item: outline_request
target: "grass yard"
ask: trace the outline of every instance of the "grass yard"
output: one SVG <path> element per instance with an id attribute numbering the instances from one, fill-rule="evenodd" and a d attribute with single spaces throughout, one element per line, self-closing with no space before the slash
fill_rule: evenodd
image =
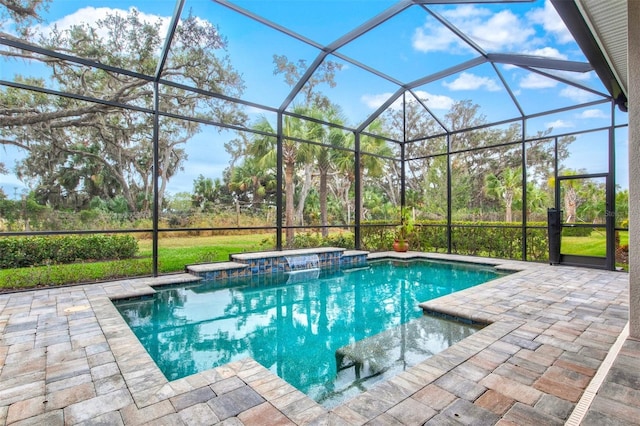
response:
<path id="1" fill-rule="evenodd" d="M 164 273 L 179 271 L 183 271 L 185 266 L 189 264 L 229 260 L 229 254 L 273 249 L 272 242 L 273 233 L 263 234 L 229 235 L 224 236 L 161 238 L 158 244 L 159 266 L 159 272 Z M 152 255 L 152 240 L 139 240 L 139 255 L 150 259 Z"/>
<path id="2" fill-rule="evenodd" d="M 589 237 L 574 237 L 562 236 L 561 243 L 561 254 L 572 254 L 589 256 L 606 257 L 606 238 L 603 231 L 593 231 Z M 628 245 L 628 232 L 620 232 L 620 245 Z"/>
<path id="3" fill-rule="evenodd" d="M 90 262 L 0 270 L 0 290 L 20 289 L 111 280 L 126 277 L 152 275 L 152 240 L 140 240 L 138 255 L 135 259 L 100 262 Z M 255 234 L 200 237 L 180 237 L 159 239 L 159 273 L 167 273 L 183 271 L 186 265 L 190 264 L 229 260 L 229 254 L 254 251 L 269 250 L 273 248 L 273 233 L 259 233 Z M 588 237 L 562 237 L 562 253 L 605 257 L 605 235 L 600 232 L 594 232 Z M 620 232 L 620 245 L 628 244 L 628 232 Z"/>
<path id="4" fill-rule="evenodd" d="M 22 289 L 111 280 L 126 277 L 152 275 L 152 240 L 139 240 L 138 256 L 133 259 L 98 262 L 87 262 L 0 270 L 0 290 Z M 188 237 L 164 238 L 159 240 L 159 273 L 182 272 L 187 264 L 229 260 L 229 254 L 251 251 L 267 250 L 272 248 L 272 234 L 249 234 L 206 237 Z"/>

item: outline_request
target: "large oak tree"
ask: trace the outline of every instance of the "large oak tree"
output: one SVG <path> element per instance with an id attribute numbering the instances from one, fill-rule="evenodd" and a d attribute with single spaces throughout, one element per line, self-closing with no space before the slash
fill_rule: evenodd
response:
<path id="1" fill-rule="evenodd" d="M 93 197 L 110 198 L 121 196 L 125 198 L 131 212 L 148 212 L 152 198 L 153 156 L 154 87 L 149 77 L 154 76 L 164 41 L 161 18 L 152 23 L 144 20 L 135 8 L 126 13 L 113 13 L 91 25 L 80 23 L 64 29 L 53 28 L 50 33 L 32 37 L 29 42 L 47 49 L 112 67 L 106 69 L 41 55 L 25 49 L 3 49 L 0 53 L 8 59 L 25 60 L 37 70 L 38 76 L 15 76 L 15 82 L 73 94 L 69 97 L 15 88 L 0 89 L 0 143 L 23 149 L 28 156 L 16 166 L 17 175 L 32 184 L 40 200 L 53 206 L 78 209 L 86 206 Z M 179 23 L 161 78 L 211 92 L 238 97 L 244 88 L 242 78 L 233 68 L 226 53 L 226 41 L 213 24 L 188 15 Z M 160 84 L 160 112 L 241 125 L 246 117 L 233 106 L 217 98 L 170 85 Z M 186 161 L 185 144 L 200 130 L 197 122 L 164 115 L 159 119 L 159 203 L 163 199 L 167 183 Z"/>

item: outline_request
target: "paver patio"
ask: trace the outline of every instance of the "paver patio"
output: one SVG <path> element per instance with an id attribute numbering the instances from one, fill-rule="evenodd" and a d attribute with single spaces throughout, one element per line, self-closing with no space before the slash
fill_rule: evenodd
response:
<path id="1" fill-rule="evenodd" d="M 154 291 L 151 287 L 195 279 L 186 274 L 12 293 L 0 295 L 0 422 L 13 425 L 138 424 L 313 425 L 407 424 L 447 424 L 554 425 L 577 420 L 587 425 L 612 424 L 640 424 L 640 342 L 620 337 L 628 320 L 628 277 L 627 273 L 491 259 L 417 253 L 399 254 L 383 253 L 374 256 L 421 256 L 488 263 L 520 272 L 423 304 L 425 310 L 491 323 L 487 327 L 437 355 L 333 409 L 325 409 L 251 359 L 236 362 L 171 382 L 167 381 L 112 304 L 111 299 L 148 294 Z M 610 349 L 622 346 L 615 360 L 607 357 Z M 597 382 L 600 376 L 602 383 L 594 392 L 589 385 Z"/>

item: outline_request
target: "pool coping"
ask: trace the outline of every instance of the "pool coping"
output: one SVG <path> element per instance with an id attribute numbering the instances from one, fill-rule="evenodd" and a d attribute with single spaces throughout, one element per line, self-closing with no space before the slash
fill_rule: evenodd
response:
<path id="1" fill-rule="evenodd" d="M 513 408 L 495 418 L 506 418 L 517 406 L 515 416 L 538 404 L 546 396 L 560 397 L 544 385 L 528 387 L 479 366 L 492 362 L 486 359 L 488 353 L 501 360 L 497 365 L 505 364 L 525 350 L 525 361 L 552 365 L 565 354 L 577 351 L 577 344 L 560 331 L 548 332 L 557 322 L 570 329 L 567 313 L 586 285 L 599 287 L 599 281 L 616 282 L 615 290 L 599 308 L 602 313 L 613 308 L 614 317 L 596 322 L 595 309 L 588 320 L 579 320 L 583 334 L 590 331 L 587 322 L 602 325 L 604 336 L 618 336 L 626 320 L 616 307 L 624 308 L 627 278 L 617 273 L 477 257 L 411 252 L 403 253 L 385 252 L 369 254 L 370 258 L 420 258 L 477 263 L 516 272 L 469 289 L 422 304 L 424 309 L 490 324 L 486 327 L 438 354 L 330 410 L 326 409 L 250 358 L 172 381 L 166 379 L 114 306 L 111 300 L 152 295 L 155 287 L 198 280 L 188 274 L 124 280 L 94 285 L 35 291 L 28 295 L 1 295 L 3 344 L 7 349 L 0 378 L 0 418 L 8 423 L 21 417 L 42 420 L 42 416 L 57 413 L 67 425 L 116 415 L 125 424 L 137 424 L 136 420 L 171 419 L 177 420 L 196 415 L 195 410 L 222 420 L 225 414 L 245 420 L 260 412 L 298 424 L 362 424 L 377 419 L 381 421 L 393 419 L 405 423 L 422 422 L 442 416 L 452 416 L 451 410 L 472 412 L 491 419 L 497 408 L 478 407 L 468 392 L 451 383 L 451 377 L 462 377 L 461 384 L 472 390 L 503 394 L 506 385 Z M 6 332 L 15 298 L 56 299 L 55 309 L 46 311 L 48 316 L 66 318 L 70 323 L 95 321 L 98 326 L 87 335 L 72 336 L 68 349 L 85 355 L 87 359 L 99 356 L 113 359 L 107 364 L 117 369 L 124 388 L 108 392 L 110 404 L 100 394 L 86 400 L 79 398 L 64 406 L 31 416 L 23 406 L 20 414 L 10 408 L 35 399 L 4 382 L 6 360 L 14 351 L 8 341 L 22 341 L 22 336 Z M 578 296 L 571 296 L 569 307 L 561 309 L 554 300 L 558 281 L 568 283 Z M 455 398 L 440 408 L 426 396 L 435 389 Z M 545 294 L 535 294 L 535 284 L 540 278 L 531 275 L 543 272 L 545 277 Z M 606 344 L 597 340 L 591 345 L 581 340 L 581 347 L 595 351 Z M 237 393 L 249 396 L 255 404 L 247 407 L 237 400 Z M 45 394 L 50 400 L 52 391 L 44 379 Z M 499 296 L 494 304 L 485 302 L 488 295 Z M 102 364 L 91 368 L 91 379 L 98 390 L 93 371 Z M 482 377 L 475 377 L 479 370 L 490 372 Z M 581 277 L 595 277 L 583 283 Z M 540 307 L 555 307 L 547 312 Z M 535 383 L 543 380 L 546 370 Z M 539 417 L 549 416 L 548 412 L 542 412 Z M 230 398 L 222 408 L 225 396 Z"/>
<path id="2" fill-rule="evenodd" d="M 156 404 L 186 389 L 204 386 L 214 386 L 220 381 L 236 375 L 254 388 L 257 393 L 297 423 L 304 423 L 318 416 L 334 412 L 346 419 L 358 422 L 362 419 L 352 413 L 353 400 L 365 395 L 374 399 L 378 396 L 390 399 L 385 390 L 378 395 L 378 387 L 387 382 L 392 383 L 406 379 L 402 373 L 332 409 L 327 409 L 261 365 L 251 358 L 195 374 L 173 381 L 167 380 L 156 364 L 120 315 L 112 301 L 119 299 L 146 296 L 155 293 L 154 288 L 188 281 L 188 276 L 174 276 L 178 281 L 168 279 L 163 282 L 134 284 L 131 291 L 109 295 L 106 300 L 102 298 L 93 300 L 92 304 L 117 363 L 126 367 L 121 370 L 137 407 L 143 408 Z M 484 328 L 408 370 L 412 376 L 429 378 L 421 384 L 426 385 L 437 378 L 436 372 L 426 377 L 422 371 L 426 368 L 435 371 L 441 370 L 442 365 L 450 364 L 451 355 L 458 359 L 464 353 L 468 359 L 523 323 L 493 321 L 490 317 L 452 310 L 422 303 L 420 306 L 433 312 L 485 324 Z M 368 260 L 390 259 L 411 260 L 419 259 L 453 261 L 479 264 L 508 270 L 516 273 L 526 269 L 522 263 L 464 256 L 455 256 L 416 252 L 380 252 L 369 254 Z M 309 407 L 299 413 L 288 411 L 287 407 L 293 403 L 298 406 Z M 140 370 L 145 370 L 144 380 L 139 379 Z M 262 253 L 257 253 L 247 259 L 259 258 Z M 284 404 L 278 399 L 285 395 Z M 137 359 L 132 366 L 130 359 Z M 261 386 L 266 380 L 268 387 Z M 194 283 L 200 277 L 194 277 Z"/>

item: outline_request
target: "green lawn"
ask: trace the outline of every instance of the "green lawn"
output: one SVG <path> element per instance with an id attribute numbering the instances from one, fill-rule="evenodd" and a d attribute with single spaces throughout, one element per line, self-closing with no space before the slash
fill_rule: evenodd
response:
<path id="1" fill-rule="evenodd" d="M 229 254 L 272 249 L 272 240 L 273 234 L 257 234 L 199 237 L 189 237 L 167 238 L 160 239 L 158 244 L 159 270 L 162 273 L 181 271 L 189 264 L 229 260 Z M 151 258 L 152 252 L 152 240 L 140 240 L 139 245 L 139 256 Z"/>
<path id="2" fill-rule="evenodd" d="M 0 289 L 17 289 L 56 285 L 102 281 L 126 277 L 152 275 L 152 240 L 140 240 L 138 257 L 134 259 L 103 262 L 89 262 L 64 265 L 57 265 L 0 270 Z M 253 251 L 268 250 L 272 248 L 273 233 L 263 234 L 233 235 L 224 236 L 163 238 L 159 240 L 159 273 L 166 273 L 183 271 L 185 266 L 189 264 L 229 260 L 229 254 Z M 562 237 L 562 253 L 604 257 L 605 253 L 605 236 L 601 233 L 593 232 L 590 237 Z M 628 244 L 628 232 L 620 232 L 620 245 Z"/>
<path id="3" fill-rule="evenodd" d="M 138 256 L 134 259 L 100 262 L 88 262 L 71 264 L 43 266 L 0 270 L 0 289 L 21 289 L 57 285 L 102 281 L 126 277 L 152 275 L 152 240 L 140 240 Z M 237 235 L 206 237 L 188 237 L 164 238 L 159 240 L 159 272 L 164 273 L 183 271 L 186 264 L 228 260 L 229 254 L 250 251 L 269 250 L 272 246 L 272 234 L 251 234 L 247 235 Z"/>
<path id="4" fill-rule="evenodd" d="M 563 236 L 561 242 L 561 252 L 564 254 L 572 254 L 589 256 L 606 257 L 606 238 L 603 231 L 593 231 L 589 237 L 571 237 Z M 620 244 L 623 245 L 628 244 L 628 232 L 620 232 Z"/>

